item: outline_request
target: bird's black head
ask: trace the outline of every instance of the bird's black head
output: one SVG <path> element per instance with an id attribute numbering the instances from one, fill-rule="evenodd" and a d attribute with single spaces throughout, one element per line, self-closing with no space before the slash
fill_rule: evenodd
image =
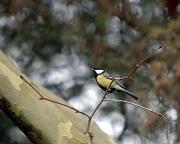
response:
<path id="1" fill-rule="evenodd" d="M 101 74 L 105 73 L 105 69 L 99 68 L 92 68 L 94 69 L 90 69 L 93 71 L 95 76 L 97 76 Z"/>

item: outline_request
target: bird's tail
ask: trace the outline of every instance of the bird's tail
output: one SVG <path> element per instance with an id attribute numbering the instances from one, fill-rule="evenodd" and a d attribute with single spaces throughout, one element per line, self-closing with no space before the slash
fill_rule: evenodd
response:
<path id="1" fill-rule="evenodd" d="M 117 90 L 117 91 L 122 92 L 130 96 L 136 100 L 138 100 L 138 97 L 133 94 L 127 90 L 121 87 L 120 86 Z"/>

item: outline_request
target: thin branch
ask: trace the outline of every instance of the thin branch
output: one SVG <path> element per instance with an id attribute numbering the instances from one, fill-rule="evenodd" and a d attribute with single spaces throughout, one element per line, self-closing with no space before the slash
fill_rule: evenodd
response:
<path id="1" fill-rule="evenodd" d="M 73 107 L 63 103 L 52 100 L 45 97 L 32 85 L 21 75 L 20 78 L 24 80 L 29 86 L 39 94 L 40 98 L 38 99 L 43 100 L 44 100 L 58 104 L 69 108 L 72 110 L 73 110 L 77 113 L 79 113 L 87 117 L 88 117 L 89 120 L 90 116 L 87 114 L 83 112 L 78 110 Z"/>
<path id="2" fill-rule="evenodd" d="M 146 61 L 158 50 L 165 47 L 166 46 L 165 43 L 161 43 L 163 44 L 160 44 L 157 48 L 153 50 L 151 54 L 148 55 L 138 62 L 134 67 L 129 73 L 127 76 L 123 77 L 118 77 L 114 78 L 114 80 L 118 80 L 131 79 L 134 74 L 139 67 Z M 114 77 L 109 77 L 111 79 Z"/>
<path id="3" fill-rule="evenodd" d="M 112 80 L 108 87 L 107 88 L 104 95 L 103 96 L 101 100 L 95 108 L 89 118 L 89 119 L 86 131 L 85 133 L 89 133 L 90 125 L 93 117 L 96 112 L 106 97 L 107 93 L 108 95 L 108 90 L 109 90 L 114 80 L 114 78 L 112 78 Z"/>
<path id="4" fill-rule="evenodd" d="M 83 112 L 78 110 L 73 107 L 63 103 L 52 100 L 44 97 L 42 98 L 40 98 L 40 100 L 44 100 L 58 104 L 59 104 L 66 107 L 71 108 L 69 109 L 76 111 L 74 112 L 79 113 L 83 115 L 84 115 L 89 118 L 89 115 Z"/>
<path id="5" fill-rule="evenodd" d="M 106 99 L 106 98 L 102 101 L 109 101 L 122 103 L 126 103 L 132 105 L 133 105 L 140 108 L 148 111 L 162 117 L 164 119 L 167 126 L 167 144 L 171 143 L 169 141 L 169 126 L 168 121 L 169 121 L 167 117 L 161 113 L 159 112 L 157 112 L 151 109 L 140 105 L 135 103 L 123 100 L 110 99 Z"/>

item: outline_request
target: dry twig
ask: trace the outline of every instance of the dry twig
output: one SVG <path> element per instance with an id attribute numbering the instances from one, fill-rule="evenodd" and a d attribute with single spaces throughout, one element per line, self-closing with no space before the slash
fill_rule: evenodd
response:
<path id="1" fill-rule="evenodd" d="M 111 99 L 105 99 L 102 101 L 109 101 L 122 103 L 126 103 L 132 105 L 133 105 L 140 108 L 148 111 L 162 117 L 164 119 L 167 126 L 167 144 L 169 144 L 169 129 L 168 118 L 166 116 L 159 112 L 157 112 L 151 109 L 138 104 L 131 102 L 123 100 Z"/>
<path id="2" fill-rule="evenodd" d="M 146 61 L 157 51 L 160 49 L 165 47 L 166 46 L 165 43 L 161 43 L 163 44 L 160 44 L 157 48 L 153 50 L 151 54 L 148 55 L 138 62 L 132 69 L 127 76 L 123 77 L 115 77 L 117 78 L 113 77 L 115 78 L 111 77 L 108 77 L 112 79 L 112 78 L 115 79 L 113 80 L 118 80 L 131 79 L 134 74 L 139 67 Z"/>
<path id="3" fill-rule="evenodd" d="M 89 132 L 91 121 L 94 115 L 102 103 L 106 97 L 106 96 L 108 93 L 108 91 L 112 84 L 114 80 L 113 78 L 111 82 L 109 85 L 106 90 L 104 95 L 103 96 L 101 100 L 95 108 L 91 115 L 90 116 L 88 122 L 87 128 L 85 133 L 89 133 Z"/>
<path id="4" fill-rule="evenodd" d="M 61 105 L 69 108 L 73 110 L 77 113 L 79 113 L 89 118 L 89 115 L 83 112 L 78 110 L 71 106 L 60 102 L 58 102 L 54 100 L 49 99 L 45 97 L 31 84 L 22 76 L 19 77 L 24 80 L 30 87 L 38 93 L 40 97 L 39 100 L 44 100 L 48 101 Z"/>

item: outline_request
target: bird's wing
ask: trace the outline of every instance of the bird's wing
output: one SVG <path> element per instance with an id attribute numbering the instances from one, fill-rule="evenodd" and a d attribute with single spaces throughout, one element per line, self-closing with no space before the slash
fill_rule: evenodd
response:
<path id="1" fill-rule="evenodd" d="M 115 80 L 115 82 L 123 88 L 124 88 L 124 89 L 127 88 L 124 85 L 122 85 L 119 80 Z M 104 75 L 107 79 L 111 79 L 109 77 L 112 77 L 112 76 L 106 72 L 104 73 Z M 117 74 L 116 74 L 117 75 Z M 114 76 L 114 75 L 113 76 Z M 117 76 L 118 77 L 118 76 Z"/>
<path id="2" fill-rule="evenodd" d="M 108 78 L 112 76 L 106 72 L 102 74 L 108 79 L 109 79 L 111 78 Z"/>
<path id="3" fill-rule="evenodd" d="M 138 97 L 136 96 L 132 93 L 125 89 L 121 87 L 120 88 L 119 86 L 118 91 L 121 92 L 125 93 L 132 97 L 136 100 L 138 100 Z"/>
<path id="4" fill-rule="evenodd" d="M 138 99 L 138 97 L 136 97 L 135 95 L 128 91 L 128 90 L 126 90 L 126 88 L 120 83 L 121 82 L 116 80 L 115 83 L 112 84 L 114 86 L 113 88 L 115 88 L 117 91 L 123 92 L 131 96 L 132 97 L 136 100 Z M 105 76 L 107 79 L 111 79 L 109 77 L 113 77 L 106 72 L 102 75 Z M 118 84 L 117 86 L 116 84 Z M 118 85 L 120 85 L 118 86 Z M 115 85 L 114 84 L 115 84 Z"/>
<path id="5" fill-rule="evenodd" d="M 115 82 L 123 88 L 126 89 L 126 87 L 125 86 L 121 84 L 119 80 L 115 80 L 117 81 Z"/>

